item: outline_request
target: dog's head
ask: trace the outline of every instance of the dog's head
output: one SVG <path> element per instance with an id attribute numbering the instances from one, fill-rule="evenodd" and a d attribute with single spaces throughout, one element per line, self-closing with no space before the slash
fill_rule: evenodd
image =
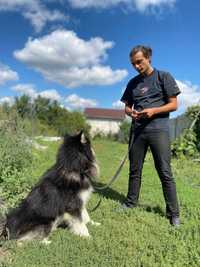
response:
<path id="1" fill-rule="evenodd" d="M 65 134 L 63 143 L 60 148 L 57 157 L 57 162 L 59 167 L 60 165 L 62 169 L 63 168 L 68 172 L 73 172 L 86 173 L 90 176 L 96 177 L 98 174 L 98 167 L 97 167 L 95 155 L 90 142 L 89 138 L 85 135 L 83 131 L 81 131 L 81 132 L 75 135 L 66 135 Z"/>

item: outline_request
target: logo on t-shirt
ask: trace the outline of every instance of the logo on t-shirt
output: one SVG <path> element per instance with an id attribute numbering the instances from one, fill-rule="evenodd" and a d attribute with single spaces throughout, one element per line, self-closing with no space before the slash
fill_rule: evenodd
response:
<path id="1" fill-rule="evenodd" d="M 142 94 L 144 94 L 150 89 L 148 87 L 144 87 L 140 89 Z"/>

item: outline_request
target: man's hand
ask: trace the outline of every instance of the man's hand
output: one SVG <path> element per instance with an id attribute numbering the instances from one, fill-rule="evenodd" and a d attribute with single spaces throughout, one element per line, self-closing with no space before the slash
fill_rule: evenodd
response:
<path id="1" fill-rule="evenodd" d="M 139 112 L 137 110 L 133 109 L 131 115 L 131 117 L 135 120 L 139 119 Z"/>
<path id="2" fill-rule="evenodd" d="M 147 116 L 146 111 L 148 110 L 152 110 L 150 109 L 145 109 L 141 111 L 140 112 L 127 105 L 125 107 L 125 113 L 132 118 L 134 119 L 132 120 L 139 120 L 141 118 L 147 118 Z"/>
<path id="3" fill-rule="evenodd" d="M 156 113 L 156 108 L 148 108 L 144 109 L 141 111 L 136 113 L 139 113 L 137 114 L 138 118 L 149 118 L 153 117 Z"/>
<path id="4" fill-rule="evenodd" d="M 154 115 L 162 113 L 166 113 L 174 111 L 177 109 L 177 96 L 176 96 L 169 97 L 168 102 L 168 103 L 162 106 L 158 107 L 148 108 L 144 109 L 141 111 L 139 111 L 132 109 L 132 107 L 127 104 L 125 106 L 125 113 L 129 116 L 133 118 L 134 120 L 138 120 L 142 118 L 152 118 Z"/>

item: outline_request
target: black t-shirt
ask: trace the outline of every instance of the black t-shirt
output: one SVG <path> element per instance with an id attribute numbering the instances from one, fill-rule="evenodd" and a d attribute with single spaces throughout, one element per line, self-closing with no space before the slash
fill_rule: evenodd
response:
<path id="1" fill-rule="evenodd" d="M 180 92 L 180 91 L 174 79 L 168 72 L 160 71 L 154 69 L 150 76 L 145 76 L 140 74 L 130 80 L 122 97 L 121 101 L 128 104 L 129 106 L 133 106 L 138 112 L 146 108 L 159 107 L 168 103 L 168 98 L 173 96 L 177 96 Z M 147 118 L 140 119 L 134 122 L 135 129 L 156 129 L 160 130 L 164 129 L 168 129 L 169 113 L 161 113 L 149 119 Z"/>

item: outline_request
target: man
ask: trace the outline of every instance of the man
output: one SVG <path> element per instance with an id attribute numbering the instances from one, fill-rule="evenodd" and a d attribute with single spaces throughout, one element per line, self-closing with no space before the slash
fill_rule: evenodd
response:
<path id="1" fill-rule="evenodd" d="M 130 143 L 132 138 L 134 138 L 132 146 L 129 153 L 130 166 L 129 175 L 128 193 L 126 200 L 122 206 L 124 208 L 131 208 L 136 206 L 138 202 L 141 180 L 142 169 L 144 160 L 148 147 L 150 147 L 153 156 L 155 167 L 160 178 L 162 185 L 163 192 L 166 205 L 166 215 L 169 220 L 171 225 L 176 226 L 180 226 L 179 214 L 179 210 L 176 192 L 176 185 L 172 175 L 170 163 L 171 157 L 169 133 L 169 112 L 175 111 L 177 108 L 177 96 L 180 92 L 180 91 L 173 77 L 167 72 L 159 71 L 151 66 L 151 60 L 152 52 L 151 48 L 139 45 L 133 48 L 130 53 L 130 62 L 139 74 L 137 76 L 130 80 L 124 93 L 121 99 L 121 101 L 125 103 L 125 113 L 132 118 L 132 125 L 130 135 Z"/>

